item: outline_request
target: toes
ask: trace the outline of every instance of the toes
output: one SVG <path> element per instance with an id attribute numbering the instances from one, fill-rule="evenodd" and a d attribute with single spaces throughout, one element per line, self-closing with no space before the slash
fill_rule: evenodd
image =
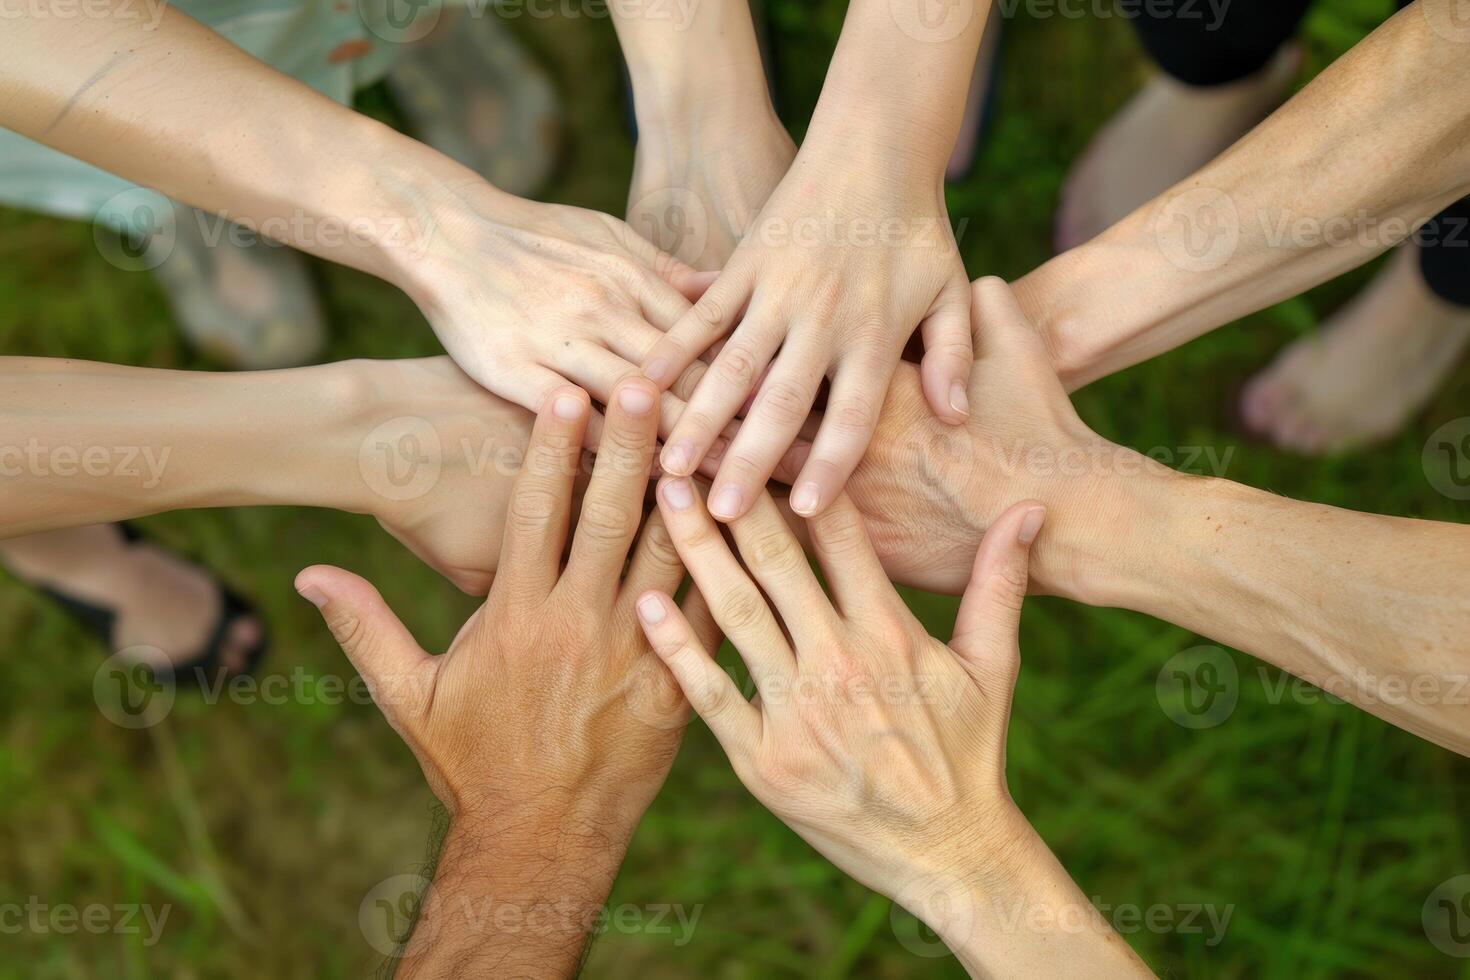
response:
<path id="1" fill-rule="evenodd" d="M 1324 437 L 1324 430 L 1304 413 L 1292 412 L 1279 420 L 1272 433 L 1273 440 L 1280 448 L 1303 454 L 1313 454 L 1315 447 Z"/>
<path id="2" fill-rule="evenodd" d="M 228 674 L 232 676 L 244 673 L 248 669 L 250 653 L 259 643 L 263 635 L 263 625 L 256 616 L 242 616 L 231 622 L 221 642 L 220 662 Z"/>
<path id="3" fill-rule="evenodd" d="M 1241 419 L 1250 431 L 1260 435 L 1267 435 L 1272 431 L 1273 425 L 1289 402 L 1287 386 L 1273 376 L 1269 370 L 1251 379 L 1241 396 Z"/>

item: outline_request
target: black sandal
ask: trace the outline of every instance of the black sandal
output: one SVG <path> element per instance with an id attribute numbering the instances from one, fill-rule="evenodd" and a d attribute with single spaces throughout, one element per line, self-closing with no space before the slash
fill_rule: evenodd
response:
<path id="1" fill-rule="evenodd" d="M 215 582 L 221 601 L 220 614 L 208 640 L 199 655 L 188 661 L 166 665 L 149 665 L 157 681 L 177 686 L 181 677 L 192 677 L 197 687 L 205 693 L 216 689 L 223 673 L 221 659 L 223 646 L 231 625 L 248 616 L 260 618 L 257 609 L 215 577 Z M 51 586 L 37 586 L 38 590 L 53 600 L 82 625 L 98 636 L 110 651 L 116 650 L 113 638 L 117 610 L 88 602 L 66 594 Z M 245 662 L 238 675 L 253 675 L 268 652 L 269 637 L 262 622 L 260 639 L 246 651 Z M 126 522 L 119 522 L 116 526 L 127 543 L 149 540 L 138 529 Z"/>

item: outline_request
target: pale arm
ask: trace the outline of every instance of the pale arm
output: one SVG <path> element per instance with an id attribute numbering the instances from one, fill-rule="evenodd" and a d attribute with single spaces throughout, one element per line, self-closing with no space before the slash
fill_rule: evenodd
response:
<path id="1" fill-rule="evenodd" d="M 981 38 L 991 5 L 989 0 L 938 5 L 919 0 L 852 0 L 805 142 L 852 151 L 880 165 L 902 167 L 899 172 L 939 183 L 959 132 Z"/>
<path id="2" fill-rule="evenodd" d="M 7 20 L 0 46 L 0 125 L 198 208 L 230 217 L 308 252 L 407 285 L 408 270 L 427 245 L 438 212 L 451 202 L 456 188 L 485 184 L 476 174 L 418 142 L 349 109 L 255 59 L 213 31 L 170 6 L 153 29 L 127 18 L 24 16 Z"/>
<path id="3" fill-rule="evenodd" d="M 1016 283 L 1016 293 L 1029 317 L 1041 328 L 1063 381 L 1072 389 L 1171 349 L 1206 332 L 1280 301 L 1371 260 L 1470 190 L 1470 71 L 1466 43 L 1435 29 L 1451 22 L 1453 0 L 1419 0 L 1372 33 L 1226 153 L 1089 242 L 1046 263 Z"/>
<path id="4" fill-rule="evenodd" d="M 400 287 L 414 300 L 457 365 L 487 389 L 532 411 L 569 380 L 601 399 L 683 313 L 706 280 L 610 216 L 579 208 L 533 202 L 505 193 L 439 152 L 331 100 L 246 54 L 217 34 L 169 6 L 155 28 L 131 19 L 52 17 L 38 11 L 7 20 L 0 45 L 0 125 L 122 176 L 315 255 L 372 273 Z"/>
<path id="5" fill-rule="evenodd" d="M 0 414 L 0 538 L 181 509 L 261 505 L 317 506 L 373 515 L 399 540 L 466 591 L 484 594 L 495 571 L 506 501 L 530 431 L 530 415 L 478 387 L 445 358 L 347 362 L 288 370 L 223 374 L 134 368 L 73 360 L 0 357 L 0 394 L 6 407 Z"/>

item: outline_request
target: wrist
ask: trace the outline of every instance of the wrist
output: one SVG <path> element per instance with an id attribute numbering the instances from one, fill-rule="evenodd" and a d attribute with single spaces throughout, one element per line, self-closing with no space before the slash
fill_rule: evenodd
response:
<path id="1" fill-rule="evenodd" d="M 1037 880 L 1048 872 L 1051 856 L 1045 844 L 1007 795 L 1002 804 L 988 814 L 982 830 L 975 834 L 962 834 L 908 855 L 900 878 L 890 897 L 939 935 L 954 952 L 986 948 L 1006 922 L 1006 911 L 1035 893 Z"/>
<path id="2" fill-rule="evenodd" d="M 1014 295 L 1044 341 L 1054 368 L 1070 392 L 1134 362 L 1126 353 L 1137 339 L 1151 331 L 1179 310 L 1175 298 L 1183 295 L 1190 282 L 1177 280 L 1180 271 L 1169 265 L 1151 242 L 1111 230 L 1100 237 L 1054 257 L 1014 283 Z"/>
<path id="3" fill-rule="evenodd" d="M 1159 592 L 1178 588 L 1185 571 L 1172 558 L 1172 545 L 1188 533 L 1185 502 L 1198 488 L 1199 478 L 1182 474 L 1145 455 L 1095 437 L 1096 441 L 1057 455 L 1058 475 L 1051 480 L 1053 499 L 1059 502 L 1049 510 L 1046 528 L 1033 549 L 1032 570 L 1039 591 L 1094 606 L 1124 608 L 1141 611 L 1157 608 L 1155 600 Z"/>
<path id="4" fill-rule="evenodd" d="M 748 132 L 753 123 L 763 128 L 780 126 L 757 55 L 755 64 L 701 51 L 701 62 L 696 65 L 683 62 L 629 64 L 633 90 L 639 143 L 646 139 L 669 140 L 690 132 L 717 134 Z M 710 64 L 707 57 L 713 57 L 715 64 Z"/>
<path id="5" fill-rule="evenodd" d="M 473 171 L 428 146 L 372 120 L 363 119 L 364 132 L 357 142 L 365 162 L 344 181 L 355 205 L 350 213 L 358 224 L 347 229 L 352 241 L 363 245 L 368 258 L 358 266 L 406 291 L 420 306 L 435 281 L 436 257 L 462 254 L 467 236 L 478 246 L 483 236 L 483 215 L 514 219 L 518 211 L 536 204 L 504 192 Z"/>
<path id="6" fill-rule="evenodd" d="M 191 455 L 188 482 L 191 499 L 179 506 L 202 507 L 273 505 L 315 506 L 360 512 L 361 480 L 357 475 L 354 415 L 362 399 L 354 378 L 354 361 L 307 367 L 219 376 L 222 397 L 209 400 L 210 412 L 201 413 L 203 455 Z M 216 407 L 229 422 L 221 424 L 215 414 Z M 218 434 L 221 430 L 230 434 L 221 446 Z"/>

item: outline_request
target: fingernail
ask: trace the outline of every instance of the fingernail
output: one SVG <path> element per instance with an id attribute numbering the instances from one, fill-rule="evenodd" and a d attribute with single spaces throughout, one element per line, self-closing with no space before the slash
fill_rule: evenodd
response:
<path id="1" fill-rule="evenodd" d="M 710 513 L 717 517 L 728 519 L 733 519 L 739 514 L 743 500 L 743 493 L 738 487 L 726 486 L 715 493 L 709 504 Z"/>
<path id="2" fill-rule="evenodd" d="M 797 486 L 791 495 L 790 502 L 793 510 L 800 515 L 808 516 L 816 512 L 820 501 L 820 490 L 816 482 L 806 481 Z"/>
<path id="3" fill-rule="evenodd" d="M 628 384 L 621 388 L 618 395 L 618 403 L 622 409 L 632 415 L 642 415 L 648 412 L 653 406 L 653 395 L 646 389 L 636 384 Z"/>
<path id="4" fill-rule="evenodd" d="M 1018 541 L 1024 545 L 1030 545 L 1038 535 L 1043 523 L 1045 515 L 1045 508 L 1039 506 L 1029 510 L 1023 519 L 1017 533 Z"/>
<path id="5" fill-rule="evenodd" d="M 691 483 L 686 479 L 675 479 L 663 484 L 662 495 L 664 500 L 674 511 L 682 511 L 688 509 L 693 503 L 693 495 Z"/>
<path id="6" fill-rule="evenodd" d="M 663 603 L 658 597 L 649 595 L 642 598 L 637 602 L 636 607 L 640 618 L 649 625 L 657 625 L 664 621 L 666 613 Z"/>
<path id="7" fill-rule="evenodd" d="M 692 444 L 686 441 L 682 441 L 666 447 L 661 456 L 661 462 L 665 470 L 676 475 L 688 476 L 694 453 Z"/>
<path id="8" fill-rule="evenodd" d="M 565 420 L 574 420 L 580 417 L 583 411 L 583 401 L 574 395 L 567 394 L 556 397 L 553 406 L 553 412 L 559 418 Z"/>
<path id="9" fill-rule="evenodd" d="M 648 365 L 644 371 L 645 376 L 656 383 L 663 385 L 665 376 L 670 371 L 670 362 L 665 358 L 657 358 Z"/>
<path id="10" fill-rule="evenodd" d="M 967 393 L 964 385 L 957 381 L 952 385 L 950 392 L 950 407 L 960 414 L 969 415 L 969 405 Z"/>
<path id="11" fill-rule="evenodd" d="M 319 609 L 323 607 L 327 601 L 327 596 L 315 586 L 307 585 L 299 590 L 300 595 Z"/>

